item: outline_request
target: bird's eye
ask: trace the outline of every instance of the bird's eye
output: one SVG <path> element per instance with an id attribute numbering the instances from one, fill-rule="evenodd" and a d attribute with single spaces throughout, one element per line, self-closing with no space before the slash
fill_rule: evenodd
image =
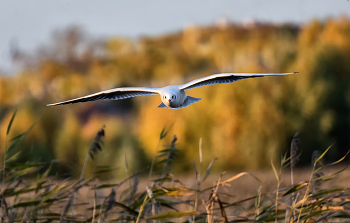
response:
<path id="1" fill-rule="evenodd" d="M 163 97 L 166 99 L 166 96 Z"/>
<path id="2" fill-rule="evenodd" d="M 174 96 L 172 96 L 172 99 L 174 99 Z"/>

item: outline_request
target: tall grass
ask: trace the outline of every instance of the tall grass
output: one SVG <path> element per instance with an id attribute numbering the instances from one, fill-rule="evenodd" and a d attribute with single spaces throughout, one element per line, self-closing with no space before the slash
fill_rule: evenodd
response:
<path id="1" fill-rule="evenodd" d="M 186 186 L 181 179 L 177 178 L 172 163 L 181 161 L 176 135 L 171 142 L 158 150 L 154 157 L 151 165 L 136 173 L 129 175 L 126 179 L 113 183 L 104 180 L 100 173 L 111 171 L 107 168 L 100 170 L 96 166 L 94 174 L 84 176 L 85 163 L 79 180 L 66 179 L 50 173 L 52 166 L 60 161 L 16 163 L 19 152 L 15 152 L 15 147 L 20 147 L 18 141 L 27 134 L 22 134 L 10 140 L 5 144 L 0 193 L 1 209 L 0 217 L 2 222 L 49 222 L 53 221 L 66 222 L 158 222 L 162 221 L 191 222 L 347 222 L 350 216 L 347 206 L 350 200 L 349 195 L 350 188 L 322 188 L 324 182 L 335 181 L 334 177 L 344 171 L 347 167 L 330 174 L 323 173 L 330 166 L 340 164 L 345 157 L 331 164 L 325 164 L 322 160 L 325 155 L 331 148 L 326 149 L 323 153 L 315 153 L 312 159 L 312 168 L 310 178 L 298 183 L 294 183 L 293 175 L 297 157 L 297 149 L 296 144 L 299 138 L 295 136 L 291 144 L 291 155 L 282 157 L 280 165 L 271 165 L 277 181 L 275 189 L 265 192 L 259 187 L 257 195 L 239 199 L 235 198 L 235 190 L 227 190 L 234 181 L 243 181 L 248 177 L 252 178 L 259 185 L 265 186 L 257 177 L 250 173 L 244 172 L 231 176 L 223 173 L 207 187 L 204 183 L 209 179 L 211 167 L 215 164 L 215 158 L 209 163 L 203 163 L 202 140 L 199 144 L 199 165 L 194 161 L 193 173 L 195 186 Z M 92 158 L 101 147 L 104 129 L 100 129 L 97 133 L 87 156 Z M 289 165 L 291 169 L 291 185 L 281 188 L 282 174 Z M 160 135 L 158 148 L 162 144 L 168 131 L 163 130 Z M 15 116 L 13 115 L 6 134 L 8 134 Z M 126 172 L 129 166 L 125 160 Z M 148 178 L 141 177 L 148 172 Z M 207 166 L 204 173 L 203 166 Z M 267 188 L 274 188 L 270 184 Z M 77 194 L 77 202 L 74 201 Z"/>

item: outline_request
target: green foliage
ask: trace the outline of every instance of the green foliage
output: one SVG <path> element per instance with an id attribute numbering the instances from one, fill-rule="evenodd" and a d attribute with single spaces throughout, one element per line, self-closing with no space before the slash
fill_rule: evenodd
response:
<path id="1" fill-rule="evenodd" d="M 7 131 L 6 134 L 7 136 L 9 134 L 12 124 L 13 121 L 15 117 L 17 110 L 13 113 L 13 115 L 8 125 Z"/>

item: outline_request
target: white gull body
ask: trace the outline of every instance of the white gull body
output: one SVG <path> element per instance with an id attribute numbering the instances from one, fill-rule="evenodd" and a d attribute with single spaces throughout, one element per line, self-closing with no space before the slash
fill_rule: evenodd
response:
<path id="1" fill-rule="evenodd" d="M 163 108 L 168 108 L 177 109 L 184 108 L 202 99 L 197 98 L 186 95 L 185 91 L 190 89 L 209 85 L 229 83 L 244 79 L 251 78 L 267 76 L 284 75 L 292 74 L 297 72 L 291 73 L 227 73 L 215 74 L 205 77 L 194 80 L 185 84 L 179 85 L 171 85 L 161 88 L 133 87 L 116 88 L 114 89 L 103 91 L 93 94 L 62 102 L 51 104 L 46 105 L 51 106 L 69 104 L 77 103 L 100 100 L 117 100 L 146 95 L 151 95 L 160 94 L 162 102 L 158 107 Z"/>

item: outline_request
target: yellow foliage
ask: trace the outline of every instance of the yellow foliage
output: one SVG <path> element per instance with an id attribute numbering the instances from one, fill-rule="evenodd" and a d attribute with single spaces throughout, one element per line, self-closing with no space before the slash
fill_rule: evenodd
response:
<path id="1" fill-rule="evenodd" d="M 0 76 L 0 110 L 1 132 L 0 141 L 4 140 L 4 132 L 15 107 L 20 107 L 13 128 L 13 134 L 23 132 L 33 123 L 38 120 L 39 126 L 33 130 L 32 139 L 37 141 L 44 148 L 55 151 L 57 158 L 80 165 L 83 161 L 96 131 L 106 124 L 106 146 L 114 149 L 106 150 L 96 162 L 107 163 L 117 158 L 116 166 L 126 154 L 133 160 L 136 167 L 140 161 L 154 156 L 158 145 L 160 132 L 164 127 L 170 130 L 166 139 L 162 140 L 160 146 L 170 141 L 175 133 L 178 138 L 178 147 L 182 149 L 183 161 L 189 163 L 198 155 L 198 142 L 202 137 L 204 161 L 208 162 L 215 157 L 220 158 L 217 166 L 223 169 L 230 167 L 251 167 L 256 168 L 269 165 L 272 160 L 276 161 L 288 146 L 288 140 L 297 130 L 309 138 L 308 145 L 318 145 L 331 140 L 340 116 L 346 114 L 350 99 L 343 91 L 348 93 L 347 86 L 350 69 L 347 62 L 350 58 L 350 20 L 344 17 L 338 19 L 329 19 L 325 23 L 315 20 L 300 27 L 287 25 L 260 25 L 253 27 L 245 27 L 237 25 L 228 25 L 224 28 L 210 27 L 187 27 L 182 32 L 156 37 L 144 37 L 137 41 L 121 38 L 108 39 L 102 49 L 91 57 L 67 58 L 71 61 L 52 59 L 41 60 L 35 72 L 29 68 L 21 73 L 10 76 Z M 45 108 L 45 104 L 73 98 L 116 87 L 129 86 L 141 86 L 160 87 L 171 84 L 179 84 L 200 77 L 221 72 L 292 72 L 299 70 L 298 74 L 280 77 L 267 77 L 244 80 L 231 84 L 199 88 L 185 92 L 190 96 L 202 98 L 202 100 L 184 109 L 177 110 L 156 108 L 161 101 L 159 96 L 147 96 L 115 102 L 95 102 L 87 104 L 67 105 L 63 107 Z M 317 138 L 311 129 L 322 135 Z M 38 118 L 44 117 L 45 123 Z"/>

